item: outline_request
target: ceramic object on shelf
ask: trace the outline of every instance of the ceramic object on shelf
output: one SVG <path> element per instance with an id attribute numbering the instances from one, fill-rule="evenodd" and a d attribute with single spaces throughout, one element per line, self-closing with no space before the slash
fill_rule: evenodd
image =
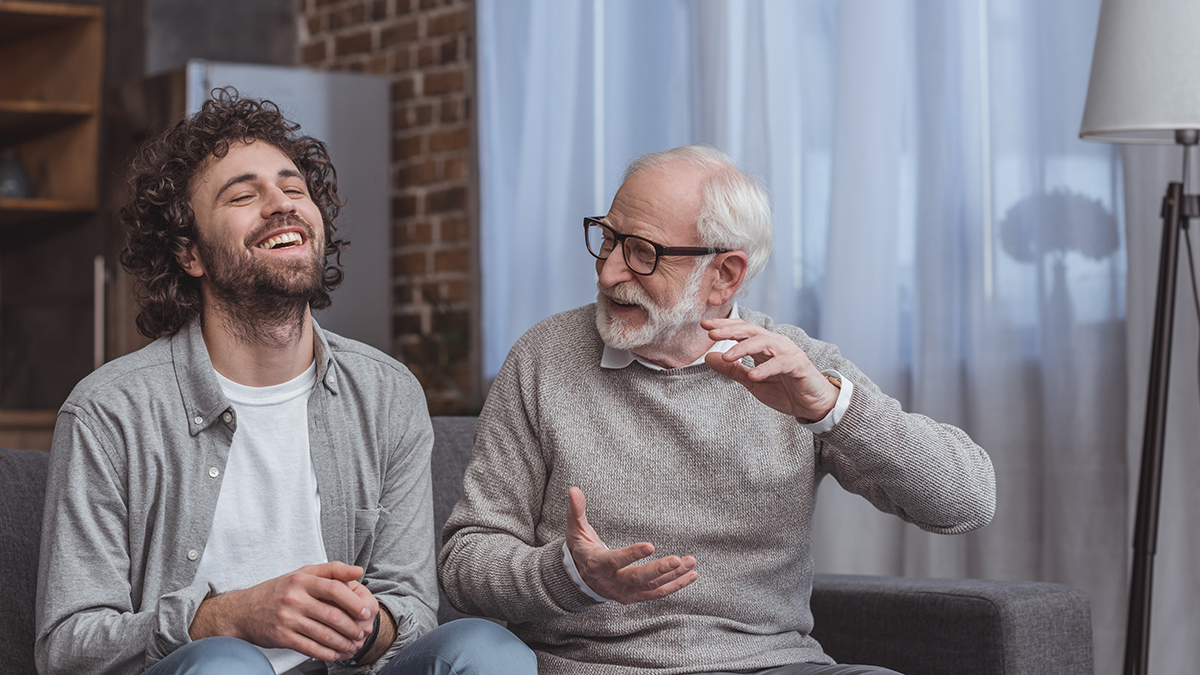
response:
<path id="1" fill-rule="evenodd" d="M 9 148 L 4 154 L 3 159 L 0 159 L 0 199 L 25 199 L 33 197 L 32 185 L 27 174 L 21 164 L 14 149 Z"/>

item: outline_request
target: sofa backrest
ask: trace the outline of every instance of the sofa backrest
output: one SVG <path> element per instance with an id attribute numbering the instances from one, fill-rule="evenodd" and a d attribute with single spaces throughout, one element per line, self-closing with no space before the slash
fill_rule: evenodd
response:
<path id="1" fill-rule="evenodd" d="M 435 521 L 435 548 L 440 552 L 442 545 L 441 532 L 452 510 L 463 494 L 463 477 L 472 452 L 477 417 L 433 417 L 434 441 L 431 463 Z M 438 616 L 439 624 L 465 616 L 450 605 L 444 593 L 439 590 L 440 598 Z"/>
<path id="2" fill-rule="evenodd" d="M 36 673 L 33 654 L 34 628 L 34 610 L 42 512 L 49 455 L 43 451 L 0 448 L 0 672 L 16 675 L 32 675 Z"/>

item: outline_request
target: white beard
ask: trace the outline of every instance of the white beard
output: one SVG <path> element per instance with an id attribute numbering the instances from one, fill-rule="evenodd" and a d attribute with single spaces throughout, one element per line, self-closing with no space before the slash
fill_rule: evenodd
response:
<path id="1" fill-rule="evenodd" d="M 686 281 L 680 296 L 671 307 L 661 308 L 639 284 L 631 281 L 623 282 L 607 290 L 599 287 L 596 309 L 596 325 L 602 339 L 608 345 L 617 349 L 631 350 L 653 344 L 662 347 L 685 329 L 696 327 L 702 319 L 707 304 L 699 292 L 708 265 L 698 264 Z M 610 308 L 613 301 L 640 306 L 648 315 L 641 327 L 630 327 L 622 317 L 614 316 Z"/>

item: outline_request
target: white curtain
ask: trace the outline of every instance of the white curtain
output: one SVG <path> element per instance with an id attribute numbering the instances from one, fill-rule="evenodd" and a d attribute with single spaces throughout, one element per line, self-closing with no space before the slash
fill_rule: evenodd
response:
<path id="1" fill-rule="evenodd" d="M 819 571 L 1055 581 L 1077 587 L 1092 597 L 1098 674 L 1121 670 L 1133 491 L 1127 436 L 1139 438 L 1144 378 L 1135 368 L 1126 374 L 1126 340 L 1140 351 L 1136 330 L 1126 334 L 1125 213 L 1140 197 L 1125 187 L 1120 151 L 1078 139 L 1100 0 L 808 0 L 478 0 L 481 235 L 485 376 L 494 376 L 513 341 L 541 318 L 590 302 L 596 293 L 593 261 L 583 246 L 581 217 L 606 213 L 626 162 L 643 153 L 701 141 L 723 149 L 770 187 L 776 226 L 775 254 L 743 303 L 834 343 L 907 408 L 962 427 L 990 452 L 998 473 L 999 509 L 991 526 L 963 537 L 934 537 L 879 513 L 829 480 L 822 489 L 814 549 Z M 1190 596 L 1156 604 L 1153 672 L 1181 672 L 1167 664 L 1197 663 L 1196 640 L 1165 638 L 1174 629 L 1199 633 L 1195 532 L 1186 551 L 1161 550 L 1159 593 L 1186 583 Z M 1186 509 L 1165 527 L 1186 530 Z M 1164 180 L 1147 212 L 1153 221 Z"/>

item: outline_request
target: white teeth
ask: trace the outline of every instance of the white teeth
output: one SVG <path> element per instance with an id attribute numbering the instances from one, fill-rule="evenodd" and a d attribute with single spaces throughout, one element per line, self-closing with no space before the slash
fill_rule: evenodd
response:
<path id="1" fill-rule="evenodd" d="M 300 234 L 296 232 L 289 232 L 278 235 L 267 240 L 258 245 L 259 248 L 266 249 L 271 249 L 282 244 L 301 244 L 303 240 Z"/>

